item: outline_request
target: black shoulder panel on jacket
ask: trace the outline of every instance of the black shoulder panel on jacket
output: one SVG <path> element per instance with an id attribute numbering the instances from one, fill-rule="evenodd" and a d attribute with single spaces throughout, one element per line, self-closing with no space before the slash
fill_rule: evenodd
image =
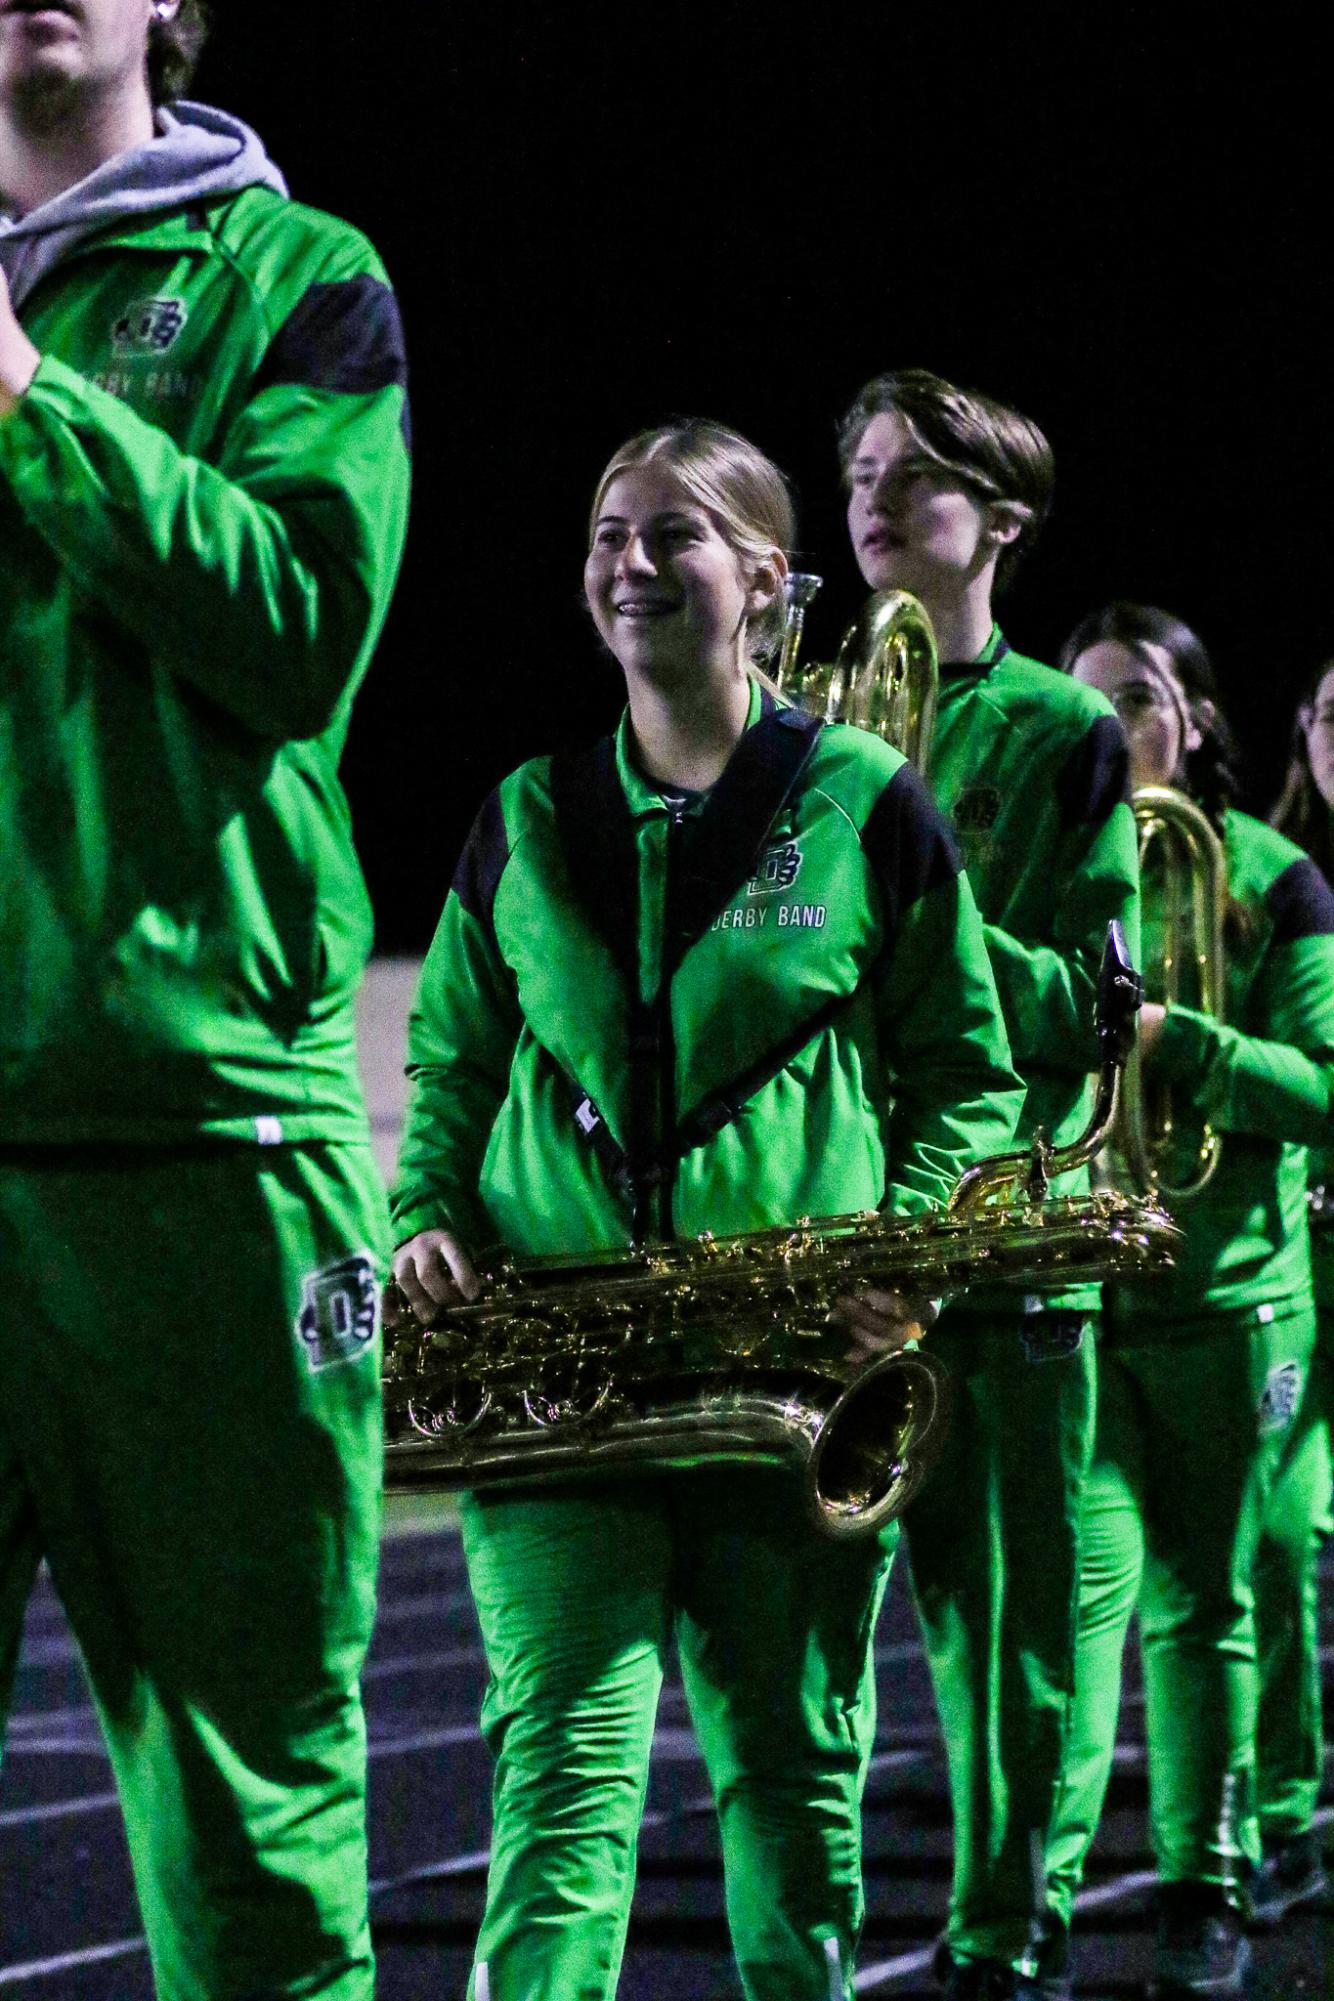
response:
<path id="1" fill-rule="evenodd" d="M 1056 781 L 1056 794 L 1063 828 L 1083 825 L 1095 829 L 1103 826 L 1117 804 L 1130 799 L 1129 754 L 1122 728 L 1115 716 L 1098 716 L 1065 761 Z"/>
<path id="2" fill-rule="evenodd" d="M 261 362 L 254 383 L 255 394 L 275 384 L 290 384 L 349 393 L 369 393 L 408 383 L 403 327 L 395 294 L 384 282 L 366 273 L 350 279 L 312 283 L 277 332 Z M 409 434 L 405 405 L 404 431 Z"/>
<path id="3" fill-rule="evenodd" d="M 494 937 L 494 902 L 499 882 L 510 853 L 508 838 L 498 792 L 493 792 L 480 809 L 457 865 L 451 886 L 470 915 Z"/>
<path id="4" fill-rule="evenodd" d="M 958 875 L 962 863 L 951 830 L 913 766 L 903 765 L 879 796 L 862 830 L 861 839 L 885 906 L 886 941 L 892 943 L 904 913 L 925 894 Z"/>
<path id="5" fill-rule="evenodd" d="M 1304 857 L 1293 862 L 1271 883 L 1264 900 L 1274 922 L 1274 942 L 1283 943 L 1310 936 L 1334 934 L 1334 892 L 1314 862 Z"/>

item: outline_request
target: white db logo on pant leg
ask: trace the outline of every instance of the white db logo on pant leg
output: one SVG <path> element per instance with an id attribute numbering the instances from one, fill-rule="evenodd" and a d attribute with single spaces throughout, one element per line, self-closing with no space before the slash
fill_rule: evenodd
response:
<path id="1" fill-rule="evenodd" d="M 294 1326 L 312 1373 L 357 1359 L 371 1348 L 377 1324 L 378 1290 L 374 1261 L 368 1253 L 359 1251 L 303 1279 L 302 1305 Z"/>
<path id="2" fill-rule="evenodd" d="M 1269 1371 L 1257 1410 L 1259 1433 L 1264 1436 L 1286 1428 L 1295 1416 L 1300 1403 L 1302 1387 L 1302 1372 L 1299 1364 L 1294 1361 L 1274 1365 Z"/>

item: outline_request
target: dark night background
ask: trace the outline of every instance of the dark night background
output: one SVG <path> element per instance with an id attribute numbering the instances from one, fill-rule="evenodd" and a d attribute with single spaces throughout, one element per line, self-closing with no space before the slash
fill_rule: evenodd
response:
<path id="1" fill-rule="evenodd" d="M 416 483 L 413 529 L 399 595 L 355 719 L 345 772 L 385 950 L 419 951 L 429 938 L 465 827 L 490 784 L 524 756 L 601 730 L 617 712 L 618 677 L 600 658 L 579 602 L 585 511 L 600 466 L 627 433 L 676 412 L 716 415 L 754 436 L 795 479 L 805 565 L 827 578 L 810 630 L 817 653 L 832 645 L 861 592 L 844 540 L 832 442 L 834 419 L 870 373 L 918 363 L 1007 397 L 1042 423 L 1057 451 L 1057 508 L 1001 613 L 1020 649 L 1050 659 L 1078 615 L 1114 594 L 1159 601 L 1197 625 L 1210 645 L 1246 755 L 1250 807 L 1268 810 L 1299 685 L 1334 642 L 1328 604 L 1329 111 L 1313 13 L 1249 11 L 1231 32 L 1206 8 L 935 10 L 839 5 L 780 14 L 757 6 L 459 9 L 430 0 L 295 0 L 261 8 L 217 0 L 218 25 L 196 89 L 256 123 L 299 197 L 347 216 L 374 237 L 401 295 L 413 371 Z"/>

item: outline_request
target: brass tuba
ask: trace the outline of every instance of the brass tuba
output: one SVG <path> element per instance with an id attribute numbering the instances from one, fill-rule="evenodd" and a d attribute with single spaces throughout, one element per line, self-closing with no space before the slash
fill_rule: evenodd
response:
<path id="1" fill-rule="evenodd" d="M 1135 790 L 1132 801 L 1138 828 L 1142 880 L 1148 867 L 1162 882 L 1162 947 L 1147 983 L 1153 998 L 1169 1005 L 1182 1000 L 1221 1021 L 1226 971 L 1223 925 L 1227 894 L 1226 861 L 1221 841 L 1205 813 L 1179 789 L 1149 785 Z M 1125 1069 L 1122 1115 L 1114 1141 L 1137 1187 L 1185 1201 L 1207 1186 L 1218 1164 L 1222 1140 L 1205 1119 L 1183 1132 L 1181 1112 L 1171 1087 L 1144 1076 L 1138 1051 L 1133 1051 Z M 1178 1164 L 1184 1152 L 1191 1154 L 1183 1172 Z"/>
<path id="2" fill-rule="evenodd" d="M 1048 1178 L 1085 1162 L 1102 1142 L 1115 1109 L 1117 1076 L 1132 1034 L 1139 988 L 1114 925 L 1099 985 L 1100 1085 L 1093 1121 L 1075 1144 L 1053 1151 L 1039 1138 L 1028 1152 L 986 1162 L 963 1177 L 945 1210 L 899 1221 L 876 1212 L 819 1219 L 737 1235 L 553 1260 L 500 1259 L 485 1272 L 482 1298 L 444 1310 L 429 1328 L 403 1317 L 385 1334 L 386 1482 L 398 1489 L 525 1485 L 559 1474 L 606 1472 L 682 1458 L 785 1464 L 800 1470 L 814 1522 L 833 1535 L 869 1534 L 900 1513 L 922 1482 L 943 1440 L 947 1374 L 928 1352 L 909 1348 L 856 1367 L 846 1361 L 847 1336 L 828 1321 L 832 1301 L 866 1284 L 886 1284 L 918 1297 L 950 1294 L 977 1283 L 1013 1285 L 1027 1292 L 1169 1264 L 1176 1230 L 1158 1204 L 1105 1191 L 1085 1199 L 1047 1200 Z"/>
<path id="3" fill-rule="evenodd" d="M 920 601 L 904 590 L 873 593 L 844 635 L 833 662 L 799 664 L 798 657 L 806 612 L 822 584 L 822 578 L 798 571 L 786 577 L 784 633 L 774 678 L 779 690 L 797 704 L 826 721 L 850 723 L 877 734 L 899 748 L 923 776 L 930 747 L 939 687 L 937 651 L 929 616 Z"/>

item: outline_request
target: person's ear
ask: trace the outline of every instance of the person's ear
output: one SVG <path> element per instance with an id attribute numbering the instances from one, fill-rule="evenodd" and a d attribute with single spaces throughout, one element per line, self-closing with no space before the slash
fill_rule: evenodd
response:
<path id="1" fill-rule="evenodd" d="M 758 562 L 752 572 L 745 603 L 747 615 L 754 616 L 769 608 L 781 595 L 789 567 L 785 555 L 776 548 L 770 555 Z"/>
<path id="2" fill-rule="evenodd" d="M 1021 536 L 1031 517 L 1031 510 L 1020 501 L 994 500 L 986 503 L 986 522 L 984 530 L 985 537 L 999 547 L 1011 545 Z"/>
<path id="3" fill-rule="evenodd" d="M 1213 703 L 1206 698 L 1195 707 L 1186 707 L 1185 751 L 1188 755 L 1199 749 L 1203 742 L 1203 730 L 1215 721 L 1217 712 Z"/>

